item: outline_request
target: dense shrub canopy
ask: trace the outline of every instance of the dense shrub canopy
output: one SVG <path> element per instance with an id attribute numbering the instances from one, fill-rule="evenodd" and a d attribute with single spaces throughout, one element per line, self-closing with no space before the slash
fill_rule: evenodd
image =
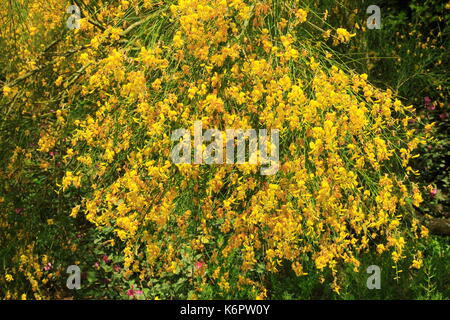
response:
<path id="1" fill-rule="evenodd" d="M 98 296 L 123 297 L 131 285 L 144 290 L 145 297 L 234 298 L 270 298 L 275 278 L 294 272 L 295 277 L 310 277 L 314 283 L 330 282 L 332 291 L 339 293 L 342 287 L 341 270 L 360 271 L 362 257 L 370 253 L 387 256 L 398 278 L 403 267 L 419 269 L 424 261 L 416 243 L 429 233 L 413 215 L 413 207 L 422 204 L 422 194 L 409 177 L 418 173 L 409 164 L 419 146 L 427 142 L 431 126 L 420 132 L 410 127 L 414 108 L 403 104 L 390 89 L 380 89 L 369 83 L 367 75 L 350 70 L 331 46 L 345 46 L 355 35 L 342 28 L 333 28 L 309 4 L 296 1 L 189 0 L 169 1 L 75 1 L 82 9 L 81 29 L 67 30 L 66 1 L 16 1 L 23 15 L 5 29 L 0 44 L 5 54 L 0 63 L 6 72 L 2 101 L 6 121 L 2 122 L 2 205 L 1 228 L 8 231 L 2 242 L 18 241 L 18 249 L 8 253 L 14 262 L 6 270 L 15 277 L 25 277 L 30 284 L 35 298 L 47 297 L 52 287 L 45 286 L 49 279 L 41 264 L 55 268 L 55 277 L 63 276 L 68 264 L 80 264 L 89 282 L 98 283 L 87 256 L 103 254 L 102 268 L 114 284 Z M 183 127 L 193 132 L 193 124 L 200 119 L 204 129 L 278 129 L 281 133 L 278 147 L 280 166 L 275 175 L 261 175 L 259 164 L 173 164 L 171 133 Z M 31 214 L 44 223 L 46 235 L 55 237 L 52 245 L 66 252 L 55 257 L 50 249 L 44 258 L 39 253 L 46 244 L 29 231 L 35 227 L 26 225 Z M 24 290 L 9 290 L 3 294 L 18 297 Z M 33 204 L 27 210 L 17 209 L 17 203 Z M 8 19 L 9 9 L 2 5 L 2 19 Z M 30 197 L 45 199 L 38 206 Z M 30 183 L 40 188 L 30 191 Z"/>

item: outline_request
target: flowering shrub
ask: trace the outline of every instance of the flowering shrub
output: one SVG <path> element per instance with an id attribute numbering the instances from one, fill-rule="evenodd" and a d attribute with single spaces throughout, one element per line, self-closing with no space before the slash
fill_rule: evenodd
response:
<path id="1" fill-rule="evenodd" d="M 79 29 L 66 30 L 65 1 L 46 1 L 45 10 L 38 0 L 22 11 L 26 21 L 11 28 L 0 42 L 11 62 L 3 86 L 2 159 L 1 229 L 7 234 L 0 242 L 12 264 L 4 267 L 7 275 L 0 283 L 5 298 L 47 298 L 74 294 L 63 290 L 65 269 L 71 264 L 80 265 L 87 288 L 80 291 L 85 297 L 127 298 L 240 298 L 261 299 L 274 297 L 274 283 L 289 273 L 293 280 L 311 277 L 313 285 L 324 283 L 338 296 L 343 288 L 343 274 L 366 268 L 362 261 L 372 254 L 386 257 L 398 280 L 407 269 L 420 269 L 424 261 L 420 245 L 429 232 L 412 213 L 423 201 L 418 185 L 410 181 L 417 172 L 409 163 L 430 137 L 430 130 L 415 130 L 408 121 L 415 118 L 413 106 L 403 104 L 391 89 L 380 89 L 372 85 L 366 76 L 346 67 L 325 41 L 324 36 L 337 46 L 347 44 L 356 35 L 338 26 L 322 33 L 327 22 L 306 3 L 295 1 L 190 0 L 168 1 L 85 1 Z M 174 164 L 171 160 L 171 132 L 180 128 L 191 128 L 200 119 L 207 128 L 279 129 L 280 170 L 274 175 L 261 175 L 257 164 L 210 165 Z M 8 8 L 2 5 L 2 20 L 7 18 Z M 12 283 L 18 278 L 24 279 L 21 287 Z"/>
<path id="2" fill-rule="evenodd" d="M 421 120 L 409 119 L 414 128 L 421 130 L 427 130 L 433 138 L 425 145 L 419 148 L 421 156 L 413 160 L 414 167 L 423 174 L 413 179 L 425 188 L 425 203 L 418 210 L 426 216 L 448 217 L 449 208 L 448 191 L 449 187 L 448 176 L 448 142 L 449 110 L 448 95 L 449 91 L 448 72 L 449 51 L 447 48 L 450 35 L 450 28 L 446 22 L 450 19 L 450 2 L 432 0 L 422 1 L 410 0 L 407 4 L 381 0 L 372 2 L 381 7 L 382 29 L 374 31 L 368 30 L 362 22 L 367 16 L 364 7 L 358 7 L 357 1 L 348 0 L 344 6 L 337 5 L 329 11 L 337 12 L 328 19 L 333 23 L 341 23 L 352 33 L 357 33 L 350 46 L 338 46 L 338 50 L 345 53 L 350 66 L 361 72 L 367 73 L 372 82 L 382 88 L 391 88 L 405 104 L 413 104 L 416 108 L 416 117 Z M 356 8 L 349 16 L 347 7 Z"/>

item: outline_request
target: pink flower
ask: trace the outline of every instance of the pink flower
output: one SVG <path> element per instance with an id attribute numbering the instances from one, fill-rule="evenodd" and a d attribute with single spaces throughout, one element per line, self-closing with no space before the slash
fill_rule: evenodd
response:
<path id="1" fill-rule="evenodd" d="M 426 107 L 430 110 L 434 110 L 435 108 L 435 104 L 433 104 L 432 105 L 431 100 L 427 95 L 424 99 L 424 101 L 425 107 Z"/>
<path id="2" fill-rule="evenodd" d="M 141 290 L 134 290 L 134 284 L 133 286 L 132 284 L 131 289 L 127 290 L 126 294 L 129 296 L 133 296 L 142 294 L 144 292 Z"/>
<path id="3" fill-rule="evenodd" d="M 100 266 L 98 262 L 96 262 L 92 265 L 96 268 L 100 268 L 98 267 Z"/>
<path id="4" fill-rule="evenodd" d="M 441 120 L 444 120 L 448 118 L 448 114 L 449 113 L 445 112 L 439 115 L 439 116 Z"/>
<path id="5" fill-rule="evenodd" d="M 15 211 L 17 214 L 21 214 L 24 210 L 24 208 L 16 208 Z"/>
<path id="6" fill-rule="evenodd" d="M 104 255 L 102 258 L 105 263 L 108 263 L 110 261 L 107 255 Z"/>
<path id="7" fill-rule="evenodd" d="M 196 269 L 200 269 L 204 266 L 204 262 L 200 261 L 196 262 L 195 265 Z"/>
<path id="8" fill-rule="evenodd" d="M 121 267 L 117 265 L 116 265 L 113 267 L 116 272 L 119 272 L 121 269 Z"/>
<path id="9" fill-rule="evenodd" d="M 51 270 L 52 269 L 52 265 L 50 262 L 48 263 L 44 266 L 44 270 L 47 271 Z"/>
<path id="10" fill-rule="evenodd" d="M 436 196 L 436 195 L 438 191 L 436 188 L 435 188 L 431 190 L 430 193 L 432 197 Z"/>

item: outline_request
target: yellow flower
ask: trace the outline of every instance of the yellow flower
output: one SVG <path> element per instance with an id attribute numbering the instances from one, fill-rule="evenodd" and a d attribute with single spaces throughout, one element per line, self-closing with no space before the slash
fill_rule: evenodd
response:
<path id="1" fill-rule="evenodd" d="M 28 260 L 27 256 L 23 255 L 21 255 L 20 258 L 21 264 L 26 264 Z"/>
<path id="2" fill-rule="evenodd" d="M 5 278 L 7 282 L 10 282 L 14 280 L 13 276 L 9 274 L 6 274 Z"/>
<path id="3" fill-rule="evenodd" d="M 417 259 L 419 260 L 414 259 L 411 266 L 410 267 L 410 268 L 419 269 L 421 268 L 423 264 L 423 260 L 421 259 Z"/>
<path id="4" fill-rule="evenodd" d="M 415 189 L 413 193 L 413 204 L 414 206 L 419 207 L 421 202 L 423 202 L 423 199 L 421 194 L 418 189 Z"/>
<path id="5" fill-rule="evenodd" d="M 3 94 L 6 98 L 7 97 L 11 94 L 12 90 L 10 87 L 6 86 L 4 86 L 3 89 Z"/>
<path id="6" fill-rule="evenodd" d="M 296 11 L 296 16 L 298 19 L 299 23 L 302 23 L 306 21 L 307 19 L 307 11 L 306 11 L 303 9 L 298 9 L 297 13 Z"/>
<path id="7" fill-rule="evenodd" d="M 421 237 L 425 238 L 428 237 L 429 233 L 429 231 L 425 226 L 421 226 Z"/>
<path id="8" fill-rule="evenodd" d="M 355 36 L 357 34 L 350 34 L 346 29 L 342 28 L 338 28 L 336 31 L 337 35 L 337 40 L 341 43 L 345 43 L 349 42 L 351 38 Z"/>
<path id="9" fill-rule="evenodd" d="M 264 289 L 263 290 L 261 293 L 256 296 L 256 300 L 264 300 L 267 296 L 267 291 L 268 290 Z"/>
<path id="10" fill-rule="evenodd" d="M 75 206 L 73 209 L 72 207 L 71 214 L 69 216 L 73 218 L 75 218 L 77 215 L 80 209 L 80 205 Z"/>
<path id="11" fill-rule="evenodd" d="M 59 76 L 55 82 L 55 84 L 56 86 L 60 86 L 63 80 L 63 77 L 61 76 Z"/>
<path id="12" fill-rule="evenodd" d="M 378 244 L 376 249 L 379 254 L 383 253 L 386 249 L 384 245 L 382 244 Z"/>
<path id="13" fill-rule="evenodd" d="M 117 28 L 111 27 L 109 30 L 110 34 L 110 38 L 113 40 L 119 40 L 120 38 L 121 32 L 122 34 L 122 30 L 121 28 Z"/>
<path id="14" fill-rule="evenodd" d="M 152 88 L 157 91 L 160 89 L 161 89 L 161 84 L 162 82 L 160 78 L 157 78 L 152 84 Z"/>

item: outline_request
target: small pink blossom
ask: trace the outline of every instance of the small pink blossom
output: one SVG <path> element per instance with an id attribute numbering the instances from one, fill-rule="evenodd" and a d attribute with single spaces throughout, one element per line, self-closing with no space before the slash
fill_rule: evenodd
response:
<path id="1" fill-rule="evenodd" d="M 435 108 L 435 104 L 431 103 L 431 100 L 427 95 L 424 99 L 424 103 L 426 108 L 430 110 L 434 110 Z"/>
<path id="2" fill-rule="evenodd" d="M 200 261 L 196 262 L 195 265 L 196 269 L 200 269 L 204 266 L 204 262 Z"/>
<path id="3" fill-rule="evenodd" d="M 104 255 L 102 258 L 102 259 L 105 263 L 109 263 L 110 261 L 107 255 Z"/>
<path id="4" fill-rule="evenodd" d="M 432 197 L 436 196 L 436 195 L 438 191 L 436 188 L 435 188 L 431 190 L 430 193 Z"/>
<path id="5" fill-rule="evenodd" d="M 51 270 L 52 268 L 52 263 L 48 262 L 44 267 L 44 270 L 47 271 Z"/>
<path id="6" fill-rule="evenodd" d="M 135 290 L 134 288 L 134 284 L 133 286 L 132 284 L 131 289 L 127 290 L 126 294 L 129 296 L 133 296 L 142 294 L 144 292 L 141 290 Z"/>

